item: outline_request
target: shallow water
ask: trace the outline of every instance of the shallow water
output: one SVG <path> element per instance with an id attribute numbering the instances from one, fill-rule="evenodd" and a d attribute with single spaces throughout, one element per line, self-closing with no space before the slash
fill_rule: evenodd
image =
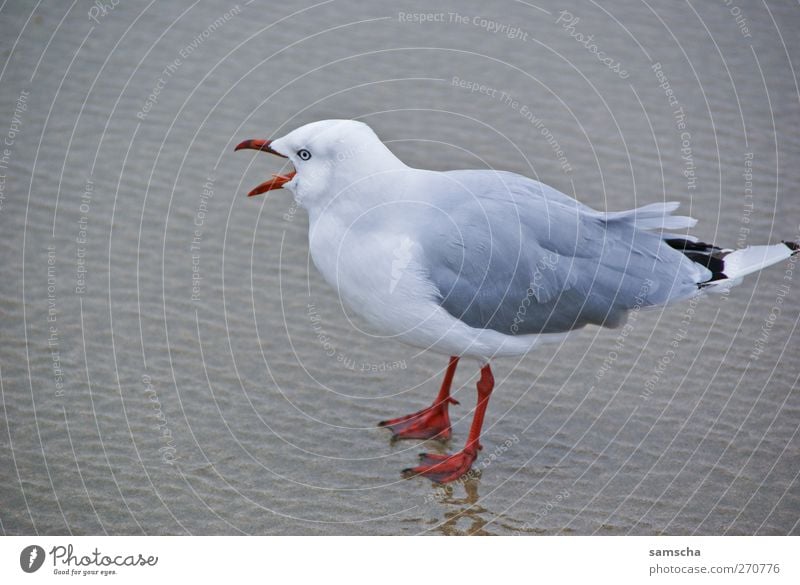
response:
<path id="1" fill-rule="evenodd" d="M 800 110 L 796 72 L 800 12 L 796 6 L 662 5 L 632 0 L 604 8 L 590 2 L 482 3 L 360 3 L 335 0 L 321 3 L 120 3 L 111 11 L 90 14 L 92 3 L 32 9 L 29 3 L 7 2 L 0 13 L 4 149 L 0 150 L 1 304 L 0 526 L 5 534 L 421 534 L 783 534 L 799 532 L 798 282 L 791 262 L 772 267 L 723 296 L 636 315 L 626 332 L 591 329 L 523 358 L 495 361 L 496 388 L 487 417 L 478 477 L 446 490 L 399 476 L 424 446 L 416 442 L 392 443 L 376 421 L 422 408 L 435 394 L 447 359 L 364 334 L 308 261 L 306 216 L 284 191 L 249 200 L 244 193 L 279 168 L 270 158 L 231 150 L 243 138 L 275 136 L 318 118 L 358 118 L 368 122 L 408 165 L 437 169 L 492 167 L 532 175 L 599 209 L 620 210 L 660 200 L 677 200 L 699 221 L 694 234 L 733 247 L 800 236 Z M 469 426 L 478 364 L 463 362 L 457 374 L 454 448 L 461 446 Z"/>

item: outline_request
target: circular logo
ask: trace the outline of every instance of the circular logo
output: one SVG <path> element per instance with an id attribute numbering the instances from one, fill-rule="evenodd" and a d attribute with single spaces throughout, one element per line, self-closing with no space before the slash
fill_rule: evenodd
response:
<path id="1" fill-rule="evenodd" d="M 45 558 L 45 552 L 43 548 L 37 545 L 30 545 L 23 549 L 20 555 L 20 565 L 23 571 L 27 573 L 32 573 L 38 570 L 44 562 Z"/>

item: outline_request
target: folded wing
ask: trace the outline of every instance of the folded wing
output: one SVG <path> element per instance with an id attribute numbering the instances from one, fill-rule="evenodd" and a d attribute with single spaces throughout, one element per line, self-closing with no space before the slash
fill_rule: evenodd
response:
<path id="1" fill-rule="evenodd" d="M 711 272 L 664 242 L 669 230 L 680 230 L 695 224 L 691 218 L 670 215 L 677 203 L 655 204 L 626 212 L 600 213 L 543 184 L 514 174 L 488 171 L 457 171 L 446 174 L 454 186 L 436 202 L 447 214 L 450 221 L 431 226 L 420 232 L 430 278 L 440 293 L 441 306 L 468 325 L 512 335 L 564 332 L 591 324 L 614 327 L 623 322 L 627 311 L 635 306 L 660 305 L 697 294 L 697 283 L 711 277 Z"/>

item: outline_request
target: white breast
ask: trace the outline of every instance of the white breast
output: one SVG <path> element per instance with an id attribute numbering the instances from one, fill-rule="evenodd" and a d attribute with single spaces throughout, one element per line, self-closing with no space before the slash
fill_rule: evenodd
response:
<path id="1" fill-rule="evenodd" d="M 360 315 L 380 333 L 386 335 L 397 335 L 419 326 L 425 318 L 423 306 L 429 312 L 439 306 L 434 301 L 436 292 L 420 272 L 417 257 L 420 251 L 417 244 L 406 235 L 388 233 L 376 230 L 368 231 L 350 229 L 331 216 L 323 216 L 310 225 L 309 239 L 310 251 L 315 265 L 325 279 L 336 291 L 347 306 Z"/>

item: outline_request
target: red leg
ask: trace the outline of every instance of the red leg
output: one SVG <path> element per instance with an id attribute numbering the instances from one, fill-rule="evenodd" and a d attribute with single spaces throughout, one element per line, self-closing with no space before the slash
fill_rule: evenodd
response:
<path id="1" fill-rule="evenodd" d="M 494 379 L 489 365 L 487 364 L 481 370 L 481 377 L 477 384 L 478 401 L 468 438 L 463 450 L 451 455 L 429 454 L 421 454 L 421 465 L 404 471 L 404 475 L 422 475 L 438 483 L 445 483 L 457 480 L 470 470 L 472 463 L 476 460 L 478 451 L 482 448 L 480 444 L 480 434 L 484 419 L 485 413 L 494 384 Z"/>
<path id="2" fill-rule="evenodd" d="M 437 438 L 443 440 L 449 439 L 451 435 L 451 428 L 448 410 L 449 404 L 459 404 L 450 395 L 450 390 L 459 358 L 453 355 L 450 360 L 438 395 L 431 406 L 420 411 L 397 418 L 380 422 L 379 426 L 388 428 L 392 431 L 393 439 L 424 439 Z"/>

